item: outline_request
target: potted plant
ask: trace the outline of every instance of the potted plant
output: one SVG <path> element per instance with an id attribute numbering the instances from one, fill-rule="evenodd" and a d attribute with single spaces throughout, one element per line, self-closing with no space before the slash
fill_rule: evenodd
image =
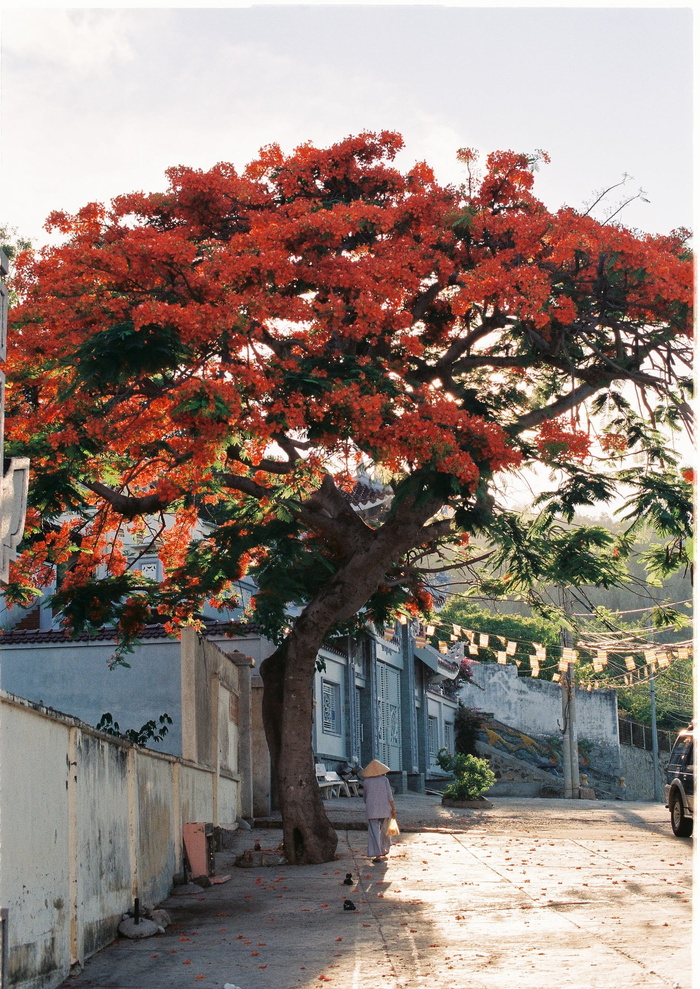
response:
<path id="1" fill-rule="evenodd" d="M 496 777 L 486 760 L 472 755 L 458 753 L 452 756 L 442 750 L 438 757 L 441 766 L 454 774 L 455 779 L 444 788 L 442 801 L 444 805 L 456 807 L 472 807 L 485 808 L 493 805 L 482 795 L 496 783 Z"/>

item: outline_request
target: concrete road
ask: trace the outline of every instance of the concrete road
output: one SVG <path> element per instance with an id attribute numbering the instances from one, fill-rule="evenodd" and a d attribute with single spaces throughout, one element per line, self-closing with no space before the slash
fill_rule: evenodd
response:
<path id="1" fill-rule="evenodd" d="M 342 798 L 327 803 L 340 834 L 338 861 L 324 866 L 233 869 L 233 856 L 257 840 L 273 849 L 282 835 L 274 829 L 241 833 L 233 851 L 219 854 L 216 869 L 232 873 L 228 883 L 165 901 L 173 922 L 164 934 L 141 942 L 120 940 L 101 952 L 64 986 L 97 989 L 184 989 L 233 985 L 242 989 L 291 989 L 327 986 L 344 989 L 691 989 L 691 840 L 673 837 L 666 809 L 658 804 L 499 798 L 488 811 L 446 810 L 435 797 L 398 796 L 398 817 L 405 827 L 386 865 L 371 865 L 366 858 L 366 832 L 352 829 L 361 821 L 361 802 Z M 343 910 L 346 896 L 356 904 L 356 911 Z M 342 885 L 347 872 L 353 873 L 353 887 Z"/>

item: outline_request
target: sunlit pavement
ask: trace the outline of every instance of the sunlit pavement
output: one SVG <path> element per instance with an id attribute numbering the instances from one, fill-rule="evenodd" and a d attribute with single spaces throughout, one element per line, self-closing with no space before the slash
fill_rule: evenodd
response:
<path id="1" fill-rule="evenodd" d="M 361 821 L 361 800 L 336 799 L 325 804 L 340 836 L 337 862 L 320 866 L 240 869 L 232 866 L 234 856 L 258 840 L 264 848 L 275 848 L 282 835 L 275 829 L 240 832 L 234 849 L 217 855 L 217 872 L 230 872 L 232 880 L 194 895 L 174 896 L 164 903 L 173 921 L 164 934 L 144 941 L 119 940 L 86 963 L 84 971 L 63 985 L 99 989 L 179 989 L 192 986 L 221 987 L 228 983 L 243 989 L 285 989 L 331 985 L 339 989 L 375 989 L 379 987 L 453 989 L 632 989 L 691 988 L 691 840 L 673 837 L 665 808 L 658 804 L 501 798 L 487 811 L 446 810 L 435 797 L 398 796 L 398 818 L 407 830 L 395 842 L 388 864 L 371 865 L 366 857 L 366 832 L 354 829 Z M 353 886 L 342 885 L 347 872 L 353 873 Z M 343 909 L 347 897 L 357 906 L 354 911 Z"/>

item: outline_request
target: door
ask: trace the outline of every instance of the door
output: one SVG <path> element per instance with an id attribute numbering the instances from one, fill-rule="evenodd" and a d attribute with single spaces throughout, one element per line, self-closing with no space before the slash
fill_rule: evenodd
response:
<path id="1" fill-rule="evenodd" d="M 376 665 L 378 717 L 378 758 L 393 770 L 401 770 L 400 672 L 379 660 Z"/>

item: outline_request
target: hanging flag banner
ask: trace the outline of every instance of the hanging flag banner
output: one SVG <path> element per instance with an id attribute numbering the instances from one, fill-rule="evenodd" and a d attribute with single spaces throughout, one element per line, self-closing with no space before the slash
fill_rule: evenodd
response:
<path id="1" fill-rule="evenodd" d="M 539 663 L 536 657 L 530 657 L 531 673 L 531 677 L 539 677 L 540 668 Z"/>
<path id="2" fill-rule="evenodd" d="M 497 662 L 502 665 L 507 665 L 507 655 L 505 651 L 497 651 Z"/>
<path id="3" fill-rule="evenodd" d="M 428 625 L 426 629 L 426 635 L 429 637 L 435 634 L 435 626 L 433 625 Z"/>
<path id="4" fill-rule="evenodd" d="M 597 650 L 596 655 L 597 661 L 603 665 L 603 666 L 607 665 L 608 659 L 608 653 L 603 650 Z"/>
<path id="5" fill-rule="evenodd" d="M 633 656 L 626 656 L 624 661 L 627 669 L 631 671 L 636 669 L 636 664 Z"/>
<path id="6" fill-rule="evenodd" d="M 489 638 L 488 634 L 480 633 L 479 636 L 479 648 L 489 648 Z"/>
<path id="7" fill-rule="evenodd" d="M 474 655 L 478 656 L 479 652 L 479 647 L 473 644 L 470 644 L 468 650 L 470 655 Z"/>
<path id="8" fill-rule="evenodd" d="M 574 663 L 578 657 L 578 650 L 571 648 L 564 648 L 562 651 L 562 659 L 569 663 Z"/>
<path id="9" fill-rule="evenodd" d="M 561 677 L 560 673 L 556 672 L 552 674 L 552 682 L 556 683 L 560 681 Z"/>
<path id="10" fill-rule="evenodd" d="M 427 644 L 427 637 L 420 635 L 415 637 L 415 646 L 418 648 L 424 648 Z"/>
<path id="11" fill-rule="evenodd" d="M 517 648 L 517 642 L 513 641 L 508 641 L 506 645 L 506 651 L 507 655 L 511 655 L 512 656 L 516 654 Z"/>
<path id="12" fill-rule="evenodd" d="M 603 663 L 597 660 L 593 660 L 593 668 L 594 672 L 598 673 L 602 672 L 603 668 Z"/>
<path id="13" fill-rule="evenodd" d="M 562 655 L 558 663 L 558 670 L 561 672 L 567 672 L 569 663 Z"/>

